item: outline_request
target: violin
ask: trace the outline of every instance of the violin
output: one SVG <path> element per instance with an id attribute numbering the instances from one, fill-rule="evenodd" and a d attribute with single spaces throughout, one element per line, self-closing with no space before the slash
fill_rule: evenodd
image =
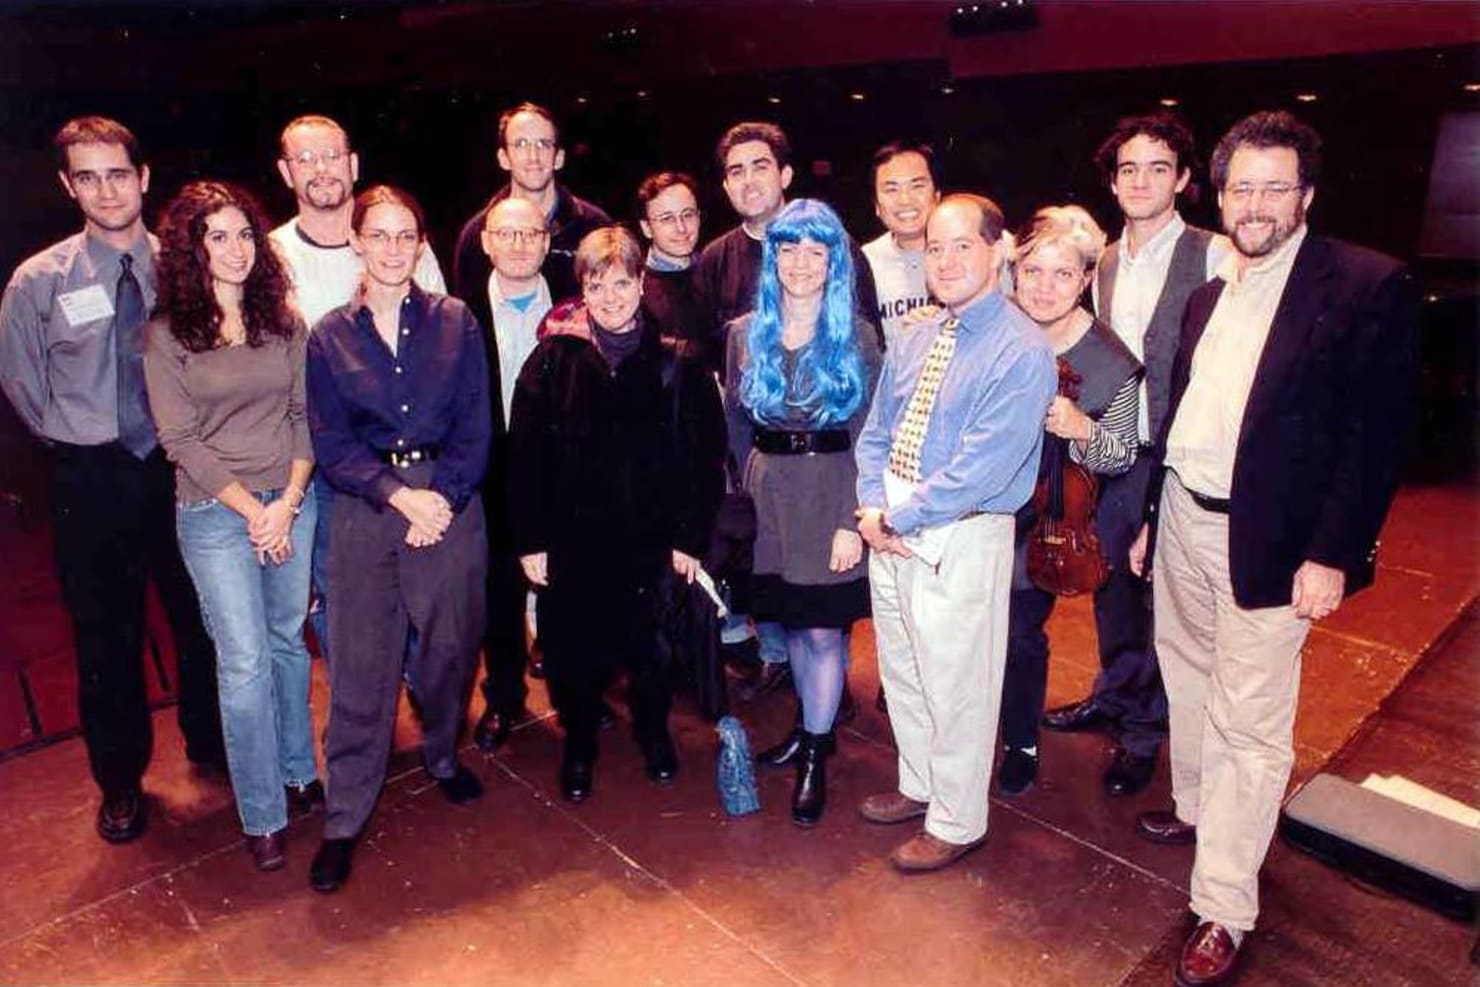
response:
<path id="1" fill-rule="evenodd" d="M 1036 519 L 1026 539 L 1027 574 L 1034 585 L 1057 596 L 1074 596 L 1099 590 L 1108 579 L 1109 569 L 1093 526 L 1099 485 L 1092 472 L 1070 459 L 1068 439 L 1050 434 L 1045 438 L 1044 465 L 1032 499 Z M 1061 356 L 1057 362 L 1059 378 L 1058 393 L 1072 401 L 1078 401 L 1081 378 Z"/>

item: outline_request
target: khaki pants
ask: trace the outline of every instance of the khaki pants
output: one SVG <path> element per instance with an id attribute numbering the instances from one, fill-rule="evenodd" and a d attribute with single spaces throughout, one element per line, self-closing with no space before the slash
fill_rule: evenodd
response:
<path id="1" fill-rule="evenodd" d="M 1191 908 L 1200 918 L 1240 930 L 1252 929 L 1258 913 L 1258 873 L 1270 844 L 1293 761 L 1293 727 L 1299 687 L 1301 649 L 1310 623 L 1295 616 L 1293 605 L 1247 610 L 1234 602 L 1228 566 L 1229 517 L 1198 508 L 1174 474 L 1169 474 L 1163 492 L 1153 580 L 1156 647 L 1169 702 L 1171 776 L 1177 817 L 1197 826 L 1196 854 L 1190 887 Z"/>
<path id="2" fill-rule="evenodd" d="M 924 828 L 939 839 L 959 845 L 972 842 L 986 835 L 989 786 L 1005 664 L 1014 526 L 1011 515 L 982 515 L 953 523 L 939 567 L 879 553 L 870 554 L 870 576 L 879 665 L 898 753 L 899 793 L 929 805 Z"/>

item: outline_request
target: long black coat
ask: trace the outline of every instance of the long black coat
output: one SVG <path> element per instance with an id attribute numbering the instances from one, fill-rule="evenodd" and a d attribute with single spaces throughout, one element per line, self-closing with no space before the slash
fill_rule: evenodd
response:
<path id="1" fill-rule="evenodd" d="M 1345 571 L 1348 595 L 1372 582 L 1377 537 L 1396 488 L 1401 448 L 1411 416 L 1416 369 L 1416 286 L 1412 275 L 1395 260 L 1365 248 L 1310 235 L 1300 247 L 1271 326 L 1245 410 L 1235 458 L 1231 494 L 1229 561 L 1235 600 L 1246 609 L 1290 604 L 1294 573 L 1306 559 Z M 1225 283 L 1216 278 L 1190 297 L 1172 379 L 1171 409 L 1158 444 L 1162 450 L 1189 380 L 1191 360 Z"/>
<path id="2" fill-rule="evenodd" d="M 639 325 L 643 343 L 613 373 L 595 345 L 583 336 L 560 334 L 542 340 L 520 372 L 512 405 L 508 491 L 515 549 L 519 556 L 547 551 L 549 583 L 599 589 L 611 580 L 646 582 L 660 574 L 674 548 L 699 559 L 704 556 L 723 487 L 722 467 L 726 438 L 716 383 L 697 363 L 676 353 L 652 331 Z"/>

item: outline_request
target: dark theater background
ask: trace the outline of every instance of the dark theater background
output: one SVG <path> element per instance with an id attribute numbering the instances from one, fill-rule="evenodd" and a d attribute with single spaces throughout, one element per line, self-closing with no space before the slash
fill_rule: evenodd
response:
<path id="1" fill-rule="evenodd" d="M 0 2 L 0 274 L 78 227 L 77 211 L 58 186 L 50 139 L 63 120 L 90 112 L 119 118 L 138 134 L 152 169 L 149 220 L 191 178 L 225 178 L 254 188 L 279 223 L 294 206 L 275 169 L 278 131 L 293 115 L 322 112 L 344 123 L 361 158 L 361 182 L 394 181 L 422 199 L 444 271 L 457 230 L 503 181 L 493 158 L 499 112 L 524 99 L 548 105 L 563 123 L 566 185 L 630 223 L 638 180 L 660 167 L 687 170 L 702 179 L 705 240 L 735 224 L 711 157 L 716 137 L 738 119 L 774 119 L 792 136 L 797 178 L 790 193 L 832 201 L 860 242 L 878 235 L 867 159 L 876 146 L 901 136 L 935 145 L 948 189 L 986 192 L 1016 225 L 1045 203 L 1081 202 L 1114 234 L 1118 209 L 1090 159 L 1117 117 L 1167 106 L 1185 115 L 1204 154 L 1231 123 L 1257 109 L 1289 108 L 1324 135 L 1327 166 L 1309 218 L 1312 229 L 1375 247 L 1410 262 L 1423 281 L 1421 401 L 1379 585 L 1312 638 L 1297 738 L 1297 785 L 1318 771 L 1403 773 L 1474 806 L 1480 774 L 1480 518 L 1477 368 L 1480 364 L 1480 3 L 1465 2 L 1009 0 L 978 5 L 929 2 L 321 2 L 92 3 Z M 594 805 L 571 811 L 551 795 L 560 736 L 540 690 L 511 750 L 478 762 L 491 791 L 476 814 L 450 818 L 419 770 L 408 716 L 362 873 L 336 900 L 313 897 L 303 879 L 319 823 L 294 824 L 288 870 L 268 878 L 250 872 L 224 782 L 193 775 L 172 732 L 169 644 L 151 641 L 158 737 L 148 787 L 164 807 L 141 843 L 110 849 L 91 835 L 92 794 L 76 725 L 70 645 L 50 568 L 44 452 L 0 400 L 0 848 L 0 982 L 963 984 L 1164 984 L 1182 934 L 1188 856 L 1138 845 L 1128 834 L 1136 806 L 1107 805 L 1097 786 L 1101 753 L 1091 737 L 1051 737 L 1060 781 L 1008 805 L 994 798 L 992 843 L 949 878 L 902 883 L 881 863 L 889 842 L 853 819 L 850 802 L 893 778 L 887 722 L 868 708 L 852 729 L 833 813 L 818 832 L 798 835 L 780 816 L 786 781 L 765 781 L 766 819 L 727 823 L 714 806 L 711 729 L 682 706 L 683 784 L 655 796 L 626 750 L 602 763 L 613 778 Z M 1472 984 L 1474 929 L 1352 880 L 1278 843 L 1266 872 L 1267 913 L 1242 983 Z M 1094 673 L 1088 606 L 1065 606 L 1055 616 L 1051 704 L 1081 695 Z M 871 631 L 854 637 L 853 691 L 870 698 L 877 683 Z M 1217 225 L 1204 168 L 1183 212 L 1189 222 Z M 753 711 L 752 736 L 775 733 L 790 712 L 777 704 Z M 321 724 L 327 693 L 318 667 L 313 705 Z"/>

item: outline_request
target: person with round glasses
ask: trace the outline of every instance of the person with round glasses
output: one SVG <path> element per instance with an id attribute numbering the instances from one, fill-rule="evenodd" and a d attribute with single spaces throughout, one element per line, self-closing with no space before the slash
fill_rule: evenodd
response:
<path id="1" fill-rule="evenodd" d="M 321 319 L 307 347 L 310 424 L 318 463 L 336 492 L 330 517 L 329 583 L 334 593 L 329 615 L 331 705 L 326 744 L 328 787 L 323 841 L 310 869 L 310 884 L 320 892 L 334 892 L 349 876 L 354 844 L 374 808 L 385 775 L 403 672 L 413 688 L 422 727 L 423 764 L 448 801 L 459 806 L 479 799 L 483 784 L 457 758 L 456 743 L 484 629 L 487 552 L 484 513 L 478 489 L 486 468 L 490 438 L 490 393 L 482 329 L 466 305 L 454 298 L 425 292 L 411 278 L 426 239 L 422 208 L 408 192 L 380 184 L 355 197 L 351 244 L 364 257 L 365 275 L 356 297 Z"/>

